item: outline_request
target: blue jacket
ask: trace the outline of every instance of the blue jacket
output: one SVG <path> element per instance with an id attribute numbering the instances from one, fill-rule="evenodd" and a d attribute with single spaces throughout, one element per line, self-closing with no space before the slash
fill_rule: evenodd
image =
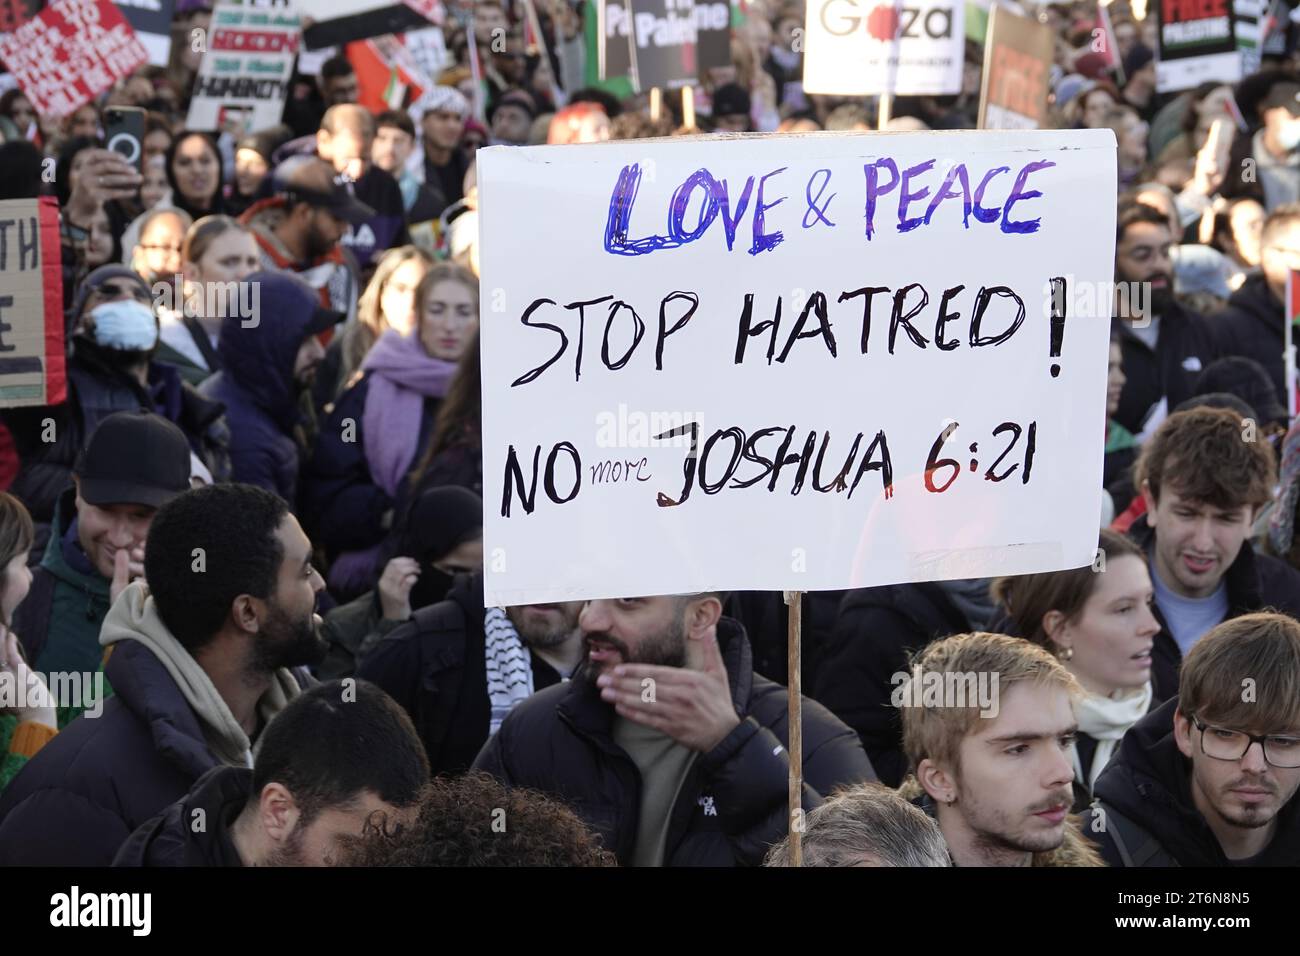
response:
<path id="1" fill-rule="evenodd" d="M 299 388 L 294 380 L 294 363 L 311 321 L 311 316 L 283 314 L 263 314 L 257 326 L 244 327 L 239 316 L 229 316 L 222 324 L 218 349 L 223 368 L 201 385 L 200 394 L 224 403 L 229 427 L 232 480 L 257 485 L 279 494 L 292 508 L 295 503 L 299 466 L 299 445 L 293 434 L 301 419 Z"/>
<path id="2" fill-rule="evenodd" d="M 333 410 L 320 428 L 313 454 L 303 470 L 301 490 L 301 510 L 315 541 L 324 546 L 331 559 L 344 551 L 365 549 L 383 541 L 386 534 L 382 521 L 384 513 L 394 507 L 394 501 L 372 480 L 364 446 L 363 419 L 371 376 L 368 372 L 341 395 Z M 431 399 L 425 401 L 416 447 L 418 456 L 431 436 L 439 401 Z M 344 429 L 350 418 L 352 425 Z"/>

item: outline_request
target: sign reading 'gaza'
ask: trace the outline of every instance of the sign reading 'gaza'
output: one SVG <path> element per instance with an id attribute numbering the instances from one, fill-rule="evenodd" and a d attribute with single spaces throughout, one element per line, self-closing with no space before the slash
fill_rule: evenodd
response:
<path id="1" fill-rule="evenodd" d="M 481 152 L 483 451 L 488 601 L 501 604 L 728 589 L 825 589 L 1062 569 L 1092 561 L 1100 499 L 1110 305 L 1096 290 L 1112 278 L 1113 217 L 1095 199 L 1113 188 L 1115 143 L 1106 131 L 714 139 L 566 148 L 562 164 L 548 147 Z M 544 239 L 512 227 L 521 211 L 547 226 Z"/>
<path id="2" fill-rule="evenodd" d="M 936 95 L 960 92 L 964 54 L 964 4 L 955 0 L 892 2 L 888 0 L 808 0 L 803 84 L 806 92 L 840 95 L 892 93 L 907 95 Z"/>

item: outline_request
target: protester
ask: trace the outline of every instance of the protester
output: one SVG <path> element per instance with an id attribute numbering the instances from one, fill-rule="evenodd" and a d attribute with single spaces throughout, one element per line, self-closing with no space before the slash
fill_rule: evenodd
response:
<path id="1" fill-rule="evenodd" d="M 190 217 L 180 209 L 162 208 L 144 213 L 139 219 L 138 242 L 132 249 L 126 251 L 125 264 L 140 276 L 151 289 L 157 282 L 170 283 L 180 271 L 182 243 L 187 231 L 193 225 Z"/>
<path id="2" fill-rule="evenodd" d="M 911 773 L 899 791 L 937 820 L 956 866 L 1102 866 L 1071 813 L 1073 768 L 1069 757 L 1078 727 L 1071 706 L 1081 691 L 1077 682 L 1048 651 L 1017 638 L 978 632 L 958 635 L 936 642 L 919 655 L 897 690 L 904 731 L 904 745 Z M 922 686 L 928 678 L 941 692 L 927 695 Z"/>
<path id="3" fill-rule="evenodd" d="M 179 133 L 172 142 L 166 154 L 166 169 L 174 205 L 195 220 L 207 215 L 225 213 L 222 185 L 224 176 L 220 151 L 210 137 L 205 133 L 189 131 Z"/>
<path id="4" fill-rule="evenodd" d="M 341 54 L 327 59 L 321 66 L 319 78 L 320 91 L 326 108 L 342 104 L 356 103 L 359 93 L 358 80 L 351 64 L 345 56 Z"/>
<path id="5" fill-rule="evenodd" d="M 347 855 L 345 837 L 360 837 L 372 819 L 393 827 L 414 813 L 429 777 L 428 761 L 408 717 L 386 694 L 366 682 L 329 681 L 301 692 L 270 722 L 260 740 L 252 767 L 218 766 L 203 775 L 189 793 L 135 831 L 117 852 L 113 866 L 326 866 L 342 863 Z M 200 829 L 192 825 L 197 818 L 208 824 Z"/>
<path id="6" fill-rule="evenodd" d="M 160 311 L 160 343 L 157 359 L 173 365 L 185 380 L 197 387 L 221 366 L 218 350 L 220 326 L 228 314 L 238 314 L 249 322 L 255 317 L 241 312 L 245 305 L 251 313 L 255 301 L 248 286 L 240 285 L 259 265 L 258 247 L 249 229 L 227 216 L 204 217 L 189 228 L 184 237 L 180 255 L 183 284 L 178 287 L 174 279 L 171 291 L 174 307 Z M 241 292 L 250 293 L 241 300 Z"/>
<path id="7" fill-rule="evenodd" d="M 348 840 L 343 862 L 351 866 L 442 867 L 616 867 L 614 856 L 603 848 L 600 840 L 567 805 L 542 793 L 500 783 L 482 772 L 451 778 L 438 776 L 424 791 L 415 821 L 389 830 L 374 825 L 359 841 Z"/>
<path id="8" fill-rule="evenodd" d="M 1277 404 L 1288 408 L 1288 397 L 1283 363 L 1285 318 L 1284 305 L 1289 277 L 1293 269 L 1300 268 L 1300 202 L 1274 207 L 1264 223 L 1260 241 L 1260 260 L 1262 274 L 1249 277 L 1238 291 L 1234 293 L 1226 310 L 1214 320 L 1220 352 L 1254 359 L 1266 369 L 1274 384 Z"/>
<path id="9" fill-rule="evenodd" d="M 802 867 L 947 867 L 952 865 L 942 832 L 933 820 L 890 788 L 877 783 L 841 790 L 806 816 L 802 833 Z M 788 836 L 769 851 L 763 865 L 771 867 L 791 866 Z"/>
<path id="10" fill-rule="evenodd" d="M 1173 298 L 1174 281 L 1169 252 L 1172 242 L 1168 221 L 1160 212 L 1139 203 L 1120 208 L 1117 219 L 1115 273 L 1117 304 L 1126 381 L 1114 419 L 1143 441 L 1176 404 L 1191 396 L 1195 376 L 1219 354 L 1212 329 L 1202 317 L 1181 307 Z"/>
<path id="11" fill-rule="evenodd" d="M 336 175 L 330 165 L 315 157 L 295 156 L 284 161 L 273 173 L 270 188 L 272 195 L 251 205 L 239 219 L 251 228 L 260 248 L 263 269 L 296 273 L 318 291 L 322 305 L 345 314 L 350 319 L 355 313 L 361 272 L 354 256 L 340 244 L 350 225 L 357 226 L 373 218 L 375 211 L 357 200 L 347 181 Z"/>
<path id="12" fill-rule="evenodd" d="M 388 110 L 375 117 L 376 131 L 371 151 L 371 161 L 375 167 L 390 174 L 398 184 L 407 223 L 412 225 L 436 219 L 446 204 L 433 189 L 423 183 L 421 178 L 411 166 L 417 144 L 415 126 L 409 114 L 400 110 Z"/>
<path id="13" fill-rule="evenodd" d="M 234 186 L 227 204 L 228 213 L 235 216 L 241 215 L 259 196 L 262 184 L 270 173 L 273 156 L 276 150 L 291 138 L 291 132 L 285 126 L 278 126 L 246 136 L 236 144 Z"/>
<path id="14" fill-rule="evenodd" d="M 146 539 L 158 507 L 190 488 L 191 452 L 182 431 L 164 418 L 141 410 L 111 414 L 95 429 L 73 473 L 74 486 L 61 496 L 43 558 L 32 574 L 31 589 L 13 624 L 23 638 L 25 655 L 40 673 L 90 674 L 98 670 L 103 654 L 99 635 L 108 610 L 128 584 L 143 577 Z M 63 702 L 59 725 L 63 726 L 91 702 L 85 693 L 80 700 Z"/>
<path id="15" fill-rule="evenodd" d="M 1221 189 L 1226 198 L 1250 197 L 1258 201 L 1270 212 L 1279 207 L 1300 201 L 1300 156 L 1295 152 L 1300 143 L 1300 85 L 1291 74 L 1274 72 L 1259 75 L 1258 79 L 1265 88 L 1258 101 L 1259 128 L 1251 135 L 1239 135 L 1234 142 L 1228 162 L 1228 175 Z M 1244 113 L 1248 110 L 1238 89 L 1238 99 Z"/>
<path id="16" fill-rule="evenodd" d="M 463 196 L 463 182 L 468 166 L 466 155 L 458 148 L 470 113 L 470 104 L 455 88 L 447 86 L 438 86 L 426 94 L 420 105 L 422 109 L 420 124 L 423 152 L 423 164 L 417 167 L 422 173 L 422 181 L 434 194 L 434 204 L 440 215 L 443 210 L 459 201 Z"/>
<path id="17" fill-rule="evenodd" d="M 1243 441 L 1244 420 L 1228 409 L 1195 408 L 1171 415 L 1143 448 L 1135 470 L 1135 482 L 1145 501 L 1146 514 L 1134 523 L 1128 534 L 1149 557 L 1160 631 L 1154 641 L 1152 679 L 1156 700 L 1163 701 L 1177 695 L 1179 664 L 1201 637 L 1221 621 L 1269 606 L 1293 614 L 1300 610 L 1300 574 L 1278 559 L 1256 552 L 1248 539 L 1259 508 L 1269 500 L 1276 473 L 1275 454 L 1266 440 Z"/>
<path id="18" fill-rule="evenodd" d="M 166 172 L 166 158 L 160 155 L 146 159 L 143 175 L 143 182 L 140 189 L 141 203 L 146 212 L 158 208 L 166 208 L 171 206 L 171 191 Z"/>
<path id="19" fill-rule="evenodd" d="M 390 550 L 394 555 L 385 562 L 374 587 L 350 602 L 333 609 L 326 615 L 322 633 L 331 646 L 329 659 L 316 672 L 321 676 L 351 676 L 359 660 L 369 654 L 379 640 L 412 617 L 413 612 L 445 599 L 457 574 L 481 574 L 483 569 L 482 530 L 482 501 L 478 496 L 460 487 L 432 488 L 415 499 L 405 523 Z"/>
<path id="20" fill-rule="evenodd" d="M 366 221 L 352 223 L 352 230 L 340 240 L 352 251 L 362 271 L 370 270 L 376 256 L 388 249 L 409 244 L 410 238 L 406 228 L 405 211 L 400 190 L 394 177 L 371 162 L 371 154 L 375 133 L 374 118 L 367 110 L 354 104 L 339 104 L 329 108 L 324 115 L 316 139 L 317 155 L 332 164 L 336 173 L 352 181 L 351 190 L 358 201 L 375 211 Z"/>
<path id="21" fill-rule="evenodd" d="M 507 91 L 498 98 L 488 117 L 493 141 L 498 144 L 509 145 L 527 145 L 530 127 L 538 114 L 536 104 L 532 96 L 523 90 L 515 88 Z"/>
<path id="22" fill-rule="evenodd" d="M 323 307 L 308 285 L 291 274 L 256 271 L 243 281 L 258 294 L 259 314 L 249 318 L 232 313 L 223 318 L 217 347 L 222 368 L 201 385 L 201 394 L 224 405 L 230 426 L 231 478 L 274 492 L 291 505 L 296 501 L 300 460 L 308 446 L 300 397 L 310 389 L 314 373 L 325 354 L 317 336 L 335 326 L 344 316 Z"/>
<path id="23" fill-rule="evenodd" d="M 721 618 L 722 596 L 710 594 L 588 601 L 578 618 L 587 658 L 581 678 L 541 691 L 513 709 L 473 764 L 505 782 L 551 793 L 573 804 L 624 865 L 755 865 L 789 827 L 786 696 L 780 687 L 752 672 L 747 637 L 735 622 Z M 853 732 L 812 700 L 803 701 L 803 809 L 811 810 L 837 788 L 876 778 Z M 655 693 L 644 698 L 644 678 L 654 680 Z M 626 767 L 639 769 L 639 789 Z"/>
<path id="24" fill-rule="evenodd" d="M 1183 664 L 1180 694 L 1140 721 L 1125 737 L 1118 753 L 1095 786 L 1099 799 L 1085 828 L 1110 866 L 1141 867 L 1178 866 L 1291 866 L 1300 854 L 1300 802 L 1293 798 L 1300 787 L 1300 626 L 1291 615 L 1253 612 L 1217 626 L 1194 647 Z"/>
<path id="25" fill-rule="evenodd" d="M 97 268 L 82 284 L 72 310 L 75 332 L 68 368 L 68 401 L 58 406 L 34 406 L 4 409 L 3 420 L 12 434 L 20 469 L 10 490 L 24 501 L 36 522 L 47 524 L 53 520 L 56 502 L 71 483 L 72 469 L 87 439 L 103 419 L 117 410 L 145 410 L 160 414 L 178 426 L 208 473 L 218 480 L 230 477 L 229 434 L 221 405 L 208 401 L 182 380 L 173 367 L 152 359 L 158 340 L 158 321 L 151 308 L 151 292 L 137 274 L 120 265 Z"/>
<path id="26" fill-rule="evenodd" d="M 343 333 L 331 342 L 317 378 L 315 394 L 317 405 L 322 408 L 330 406 L 354 380 L 362 362 L 377 340 L 390 329 L 405 337 L 411 336 L 418 326 L 415 292 L 433 261 L 428 254 L 413 245 L 389 250 L 380 256 L 373 274 L 359 300 L 357 321 L 347 326 Z"/>
<path id="27" fill-rule="evenodd" d="M 468 343 L 445 397 L 440 405 L 431 437 L 421 457 L 412 470 L 403 496 L 399 496 L 396 512 L 395 526 L 401 528 L 408 502 L 426 490 L 447 485 L 461 486 L 481 495 L 483 484 L 482 458 L 481 381 L 481 359 L 477 329 Z"/>
<path id="28" fill-rule="evenodd" d="M 426 749 L 434 775 L 468 770 L 488 738 L 497 732 L 509 712 L 535 692 L 570 680 L 585 654 L 577 624 L 582 602 L 521 606 L 505 609 L 484 607 L 481 573 L 456 575 L 445 599 L 415 610 L 408 622 L 384 635 L 358 663 L 356 676 L 373 682 L 393 696 L 410 713 Z M 433 577 L 422 569 L 420 579 Z"/>
<path id="29" fill-rule="evenodd" d="M 32 576 L 27 566 L 29 552 L 35 539 L 31 517 L 18 499 L 0 491 L 0 686 L 7 684 L 13 691 L 14 704 L 0 713 L 0 791 L 4 790 L 18 772 L 57 732 L 56 704 L 42 679 L 28 664 L 23 652 L 21 641 L 14 630 L 16 612 L 29 592 Z"/>
<path id="30" fill-rule="evenodd" d="M 394 329 L 382 333 L 360 363 L 362 377 L 343 393 L 321 428 L 314 453 L 304 470 L 302 492 L 305 509 L 318 518 L 313 530 L 331 557 L 331 584 L 344 592 L 357 593 L 357 583 L 370 580 L 377 565 L 376 547 L 393 523 L 393 512 L 401 485 L 433 431 L 439 401 L 446 395 L 460 359 L 476 330 L 478 319 L 478 285 L 474 277 L 458 266 L 439 262 L 426 273 L 414 295 L 419 327 L 407 336 Z"/>
<path id="31" fill-rule="evenodd" d="M 4 865 L 107 866 L 133 831 L 181 797 L 204 773 L 219 765 L 249 767 L 252 747 L 264 727 L 309 680 L 302 666 L 315 663 L 324 652 L 312 611 L 323 582 L 310 563 L 310 543 L 280 498 L 247 485 L 229 484 L 203 487 L 174 498 L 155 515 L 145 549 L 146 586 L 130 584 L 106 618 L 100 642 L 112 651 L 103 673 L 116 692 L 98 717 L 83 715 L 33 757 L 0 798 L 0 860 Z"/>
<path id="32" fill-rule="evenodd" d="M 1017 634 L 1055 654 L 1084 690 L 1074 702 L 1074 712 L 1079 725 L 1072 760 L 1074 767 L 1074 811 L 1081 812 L 1091 801 L 1092 788 L 1126 731 L 1150 710 L 1153 699 L 1151 681 L 1153 640 L 1162 628 L 1152 612 L 1154 593 L 1143 552 L 1135 544 L 1113 531 L 1102 530 L 1095 563 L 1074 570 L 998 579 L 992 589 L 1014 623 Z"/>

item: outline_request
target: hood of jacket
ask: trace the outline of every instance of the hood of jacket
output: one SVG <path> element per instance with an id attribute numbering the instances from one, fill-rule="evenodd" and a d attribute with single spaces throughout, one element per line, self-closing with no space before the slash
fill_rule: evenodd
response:
<path id="1" fill-rule="evenodd" d="M 146 649 L 160 662 L 199 722 L 206 742 L 219 761 L 230 766 L 252 766 L 252 745 L 247 735 L 202 667 L 170 632 L 159 616 L 156 605 L 142 582 L 134 582 L 126 588 L 109 610 L 101 630 L 100 643 L 106 647 L 130 640 Z M 300 684 L 289 669 L 279 669 L 273 675 L 270 687 L 258 702 L 258 712 L 263 721 L 268 721 L 300 692 Z M 147 686 L 121 687 L 117 675 L 110 678 L 115 692 L 126 704 L 151 723 L 167 716 L 149 712 L 154 702 L 146 698 Z M 115 661 L 119 653 L 116 649 L 110 661 Z"/>
<path id="2" fill-rule="evenodd" d="M 1062 843 L 1056 849 L 1033 853 L 1031 867 L 1103 867 L 1105 863 L 1093 844 L 1082 834 L 1079 816 L 1072 814 L 1067 817 Z M 914 775 L 909 774 L 900 786 L 898 793 L 937 820 L 935 806 Z"/>
<path id="3" fill-rule="evenodd" d="M 1174 733 L 1174 715 L 1179 701 L 1174 697 L 1141 719 L 1126 734 L 1117 751 L 1094 785 L 1094 796 L 1149 832 L 1182 866 L 1225 866 L 1229 863 L 1213 833 L 1194 803 L 1191 791 L 1191 762 L 1178 748 Z M 1276 835 L 1261 859 L 1261 865 L 1294 865 L 1300 858 L 1300 796 L 1294 796 L 1278 814 Z"/>
<path id="4" fill-rule="evenodd" d="M 219 354 L 224 368 L 217 374 L 226 377 L 248 396 L 254 404 L 272 418 L 283 431 L 290 432 L 298 419 L 300 389 L 295 381 L 294 368 L 298 350 L 307 336 L 313 314 L 303 310 L 283 310 L 267 315 L 255 326 L 243 326 L 245 320 L 234 314 L 223 320 L 219 340 Z M 213 391 L 205 388 L 205 395 Z"/>

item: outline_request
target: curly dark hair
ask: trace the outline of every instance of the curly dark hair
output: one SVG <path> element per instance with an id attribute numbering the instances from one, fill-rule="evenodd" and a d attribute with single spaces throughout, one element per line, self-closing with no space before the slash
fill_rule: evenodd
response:
<path id="1" fill-rule="evenodd" d="M 438 867 L 616 867 L 614 855 L 602 848 L 600 837 L 588 828 L 563 802 L 542 793 L 522 788 L 509 788 L 485 773 L 472 772 L 459 777 L 436 777 L 423 792 L 417 817 L 411 824 L 390 826 L 377 816 L 371 819 L 362 837 L 342 837 L 343 862 L 351 866 Z"/>

